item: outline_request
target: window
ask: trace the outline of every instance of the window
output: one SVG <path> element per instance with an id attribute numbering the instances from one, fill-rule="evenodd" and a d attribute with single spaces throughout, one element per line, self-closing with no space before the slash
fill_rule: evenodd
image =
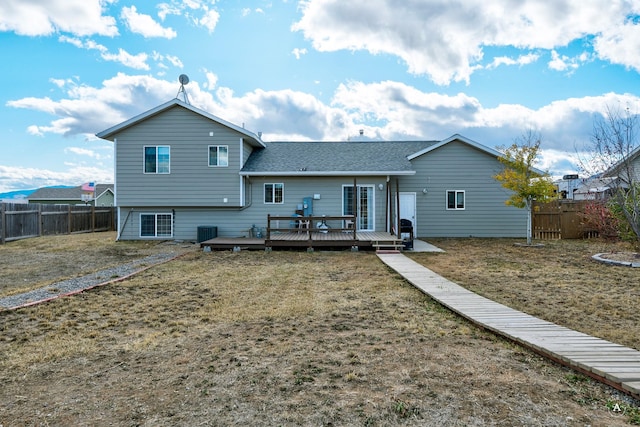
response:
<path id="1" fill-rule="evenodd" d="M 140 237 L 172 237 L 173 214 L 140 214 Z"/>
<path id="2" fill-rule="evenodd" d="M 465 210 L 465 191 L 461 190 L 451 190 L 447 192 L 447 210 Z"/>
<path id="3" fill-rule="evenodd" d="M 228 166 L 228 146 L 209 146 L 209 166 L 213 166 L 224 167 Z"/>
<path id="4" fill-rule="evenodd" d="M 170 174 L 170 146 L 144 146 L 144 173 L 159 174 Z"/>
<path id="5" fill-rule="evenodd" d="M 272 183 L 264 185 L 264 204 L 282 204 L 284 201 L 284 184 L 280 183 Z"/>

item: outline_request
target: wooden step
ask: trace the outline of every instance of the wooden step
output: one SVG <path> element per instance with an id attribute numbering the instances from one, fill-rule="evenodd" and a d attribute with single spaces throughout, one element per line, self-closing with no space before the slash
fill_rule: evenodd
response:
<path id="1" fill-rule="evenodd" d="M 404 244 L 402 240 L 396 239 L 392 239 L 388 240 L 373 240 L 372 245 L 376 250 L 376 252 L 388 251 L 391 252 L 398 252 L 404 248 Z"/>

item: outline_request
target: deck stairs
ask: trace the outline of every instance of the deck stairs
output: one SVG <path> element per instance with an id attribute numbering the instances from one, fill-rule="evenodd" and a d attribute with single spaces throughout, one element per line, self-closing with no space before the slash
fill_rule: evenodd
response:
<path id="1" fill-rule="evenodd" d="M 399 253 L 404 247 L 404 243 L 402 239 L 392 236 L 388 236 L 390 237 L 376 239 L 371 241 L 371 246 L 376 249 L 376 253 Z"/>

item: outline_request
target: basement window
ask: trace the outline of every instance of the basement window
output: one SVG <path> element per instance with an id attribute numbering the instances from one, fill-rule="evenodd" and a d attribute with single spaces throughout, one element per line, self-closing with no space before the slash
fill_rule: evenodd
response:
<path id="1" fill-rule="evenodd" d="M 140 214 L 140 237 L 172 237 L 173 214 Z"/>

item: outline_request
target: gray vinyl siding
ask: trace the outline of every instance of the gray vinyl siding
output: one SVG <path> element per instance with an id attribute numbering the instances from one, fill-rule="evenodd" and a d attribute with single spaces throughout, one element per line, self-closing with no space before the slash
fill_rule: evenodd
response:
<path id="1" fill-rule="evenodd" d="M 180 206 L 241 206 L 241 199 L 239 172 L 241 166 L 241 154 L 247 156 L 248 149 L 241 150 L 242 143 L 242 134 L 183 108 L 176 106 L 120 132 L 116 137 L 116 165 L 117 201 L 119 206 L 175 207 Z M 143 146 L 170 146 L 170 174 L 143 174 Z M 212 145 L 228 145 L 229 163 L 228 167 L 209 167 L 208 162 L 208 148 Z"/>
<path id="2" fill-rule="evenodd" d="M 243 141 L 243 145 L 242 162 L 242 166 L 240 167 L 244 166 L 244 165 L 253 151 L 253 147 L 247 143 Z"/>
<path id="3" fill-rule="evenodd" d="M 150 207 L 131 207 L 121 206 L 120 217 L 121 240 L 133 240 L 140 239 L 139 232 L 140 226 L 139 221 L 140 213 L 174 213 L 174 239 L 190 241 L 197 240 L 197 226 L 216 226 L 219 237 L 248 237 L 250 228 L 254 225 L 266 230 L 268 214 L 291 218 L 305 197 L 313 197 L 314 193 L 320 195 L 320 200 L 313 200 L 313 213 L 320 221 L 322 215 L 337 216 L 342 215 L 342 185 L 353 185 L 353 177 L 318 177 L 304 178 L 288 177 L 284 178 L 272 177 L 252 177 L 247 189 L 251 203 L 244 209 L 230 208 L 182 207 L 168 208 L 160 206 Z M 357 185 L 374 185 L 375 219 L 376 230 L 385 230 L 385 191 L 378 190 L 378 184 L 384 183 L 384 179 L 379 177 L 358 177 Z M 263 199 L 265 183 L 284 183 L 284 204 L 265 204 Z M 280 221 L 279 227 L 284 228 L 289 227 L 290 221 Z M 337 222 L 328 226 L 341 227 Z M 271 227 L 276 227 L 275 222 Z"/>
<path id="4" fill-rule="evenodd" d="M 640 182 L 640 156 L 639 154 L 632 162 L 632 168 L 631 166 L 632 172 L 631 171 L 632 176 L 632 181 L 638 183 Z"/>
<path id="5" fill-rule="evenodd" d="M 454 141 L 412 160 L 417 175 L 400 178 L 400 192 L 416 192 L 416 204 L 418 233 L 419 237 L 526 237 L 527 212 L 523 209 L 519 209 L 504 205 L 509 193 L 492 177 L 503 169 L 497 158 L 458 141 Z M 465 210 L 447 210 L 445 193 L 449 190 L 465 190 Z M 424 188 L 428 189 L 426 195 L 422 192 Z"/>

